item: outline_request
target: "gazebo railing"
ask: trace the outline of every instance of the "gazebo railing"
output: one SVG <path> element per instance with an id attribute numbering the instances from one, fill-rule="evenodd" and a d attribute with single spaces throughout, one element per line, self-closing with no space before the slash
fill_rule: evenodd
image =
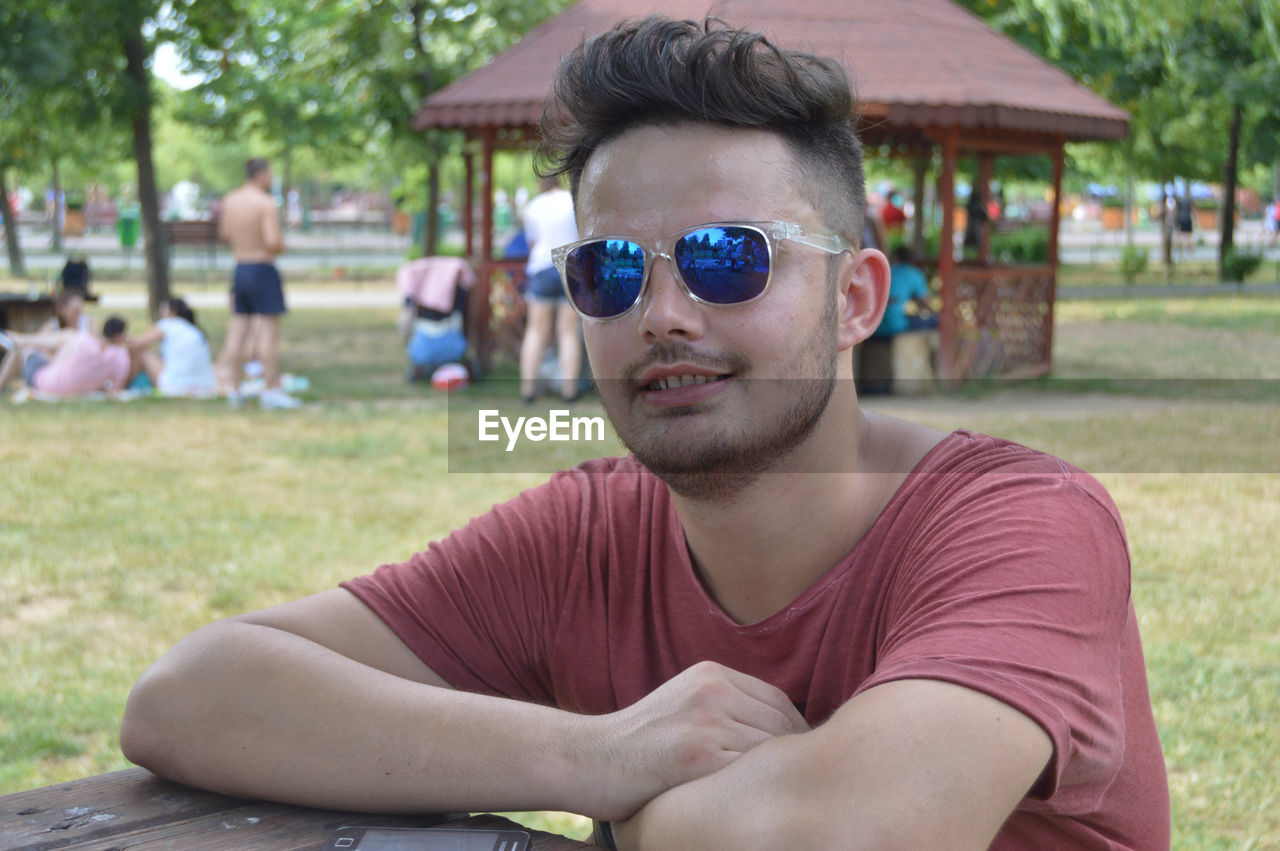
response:
<path id="1" fill-rule="evenodd" d="M 953 267 L 953 298 L 945 299 L 940 323 L 940 350 L 938 354 L 940 378 L 954 380 L 987 377 L 1028 377 L 1047 374 L 1051 363 L 1055 271 L 1053 266 L 961 265 Z"/>

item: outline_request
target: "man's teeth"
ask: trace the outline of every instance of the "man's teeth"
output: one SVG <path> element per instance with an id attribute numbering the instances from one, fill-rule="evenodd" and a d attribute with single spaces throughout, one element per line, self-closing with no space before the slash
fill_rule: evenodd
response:
<path id="1" fill-rule="evenodd" d="M 663 390 L 697 384 L 703 384 L 719 380 L 719 376 L 695 375 L 681 375 L 657 379 L 649 385 L 649 389 Z"/>

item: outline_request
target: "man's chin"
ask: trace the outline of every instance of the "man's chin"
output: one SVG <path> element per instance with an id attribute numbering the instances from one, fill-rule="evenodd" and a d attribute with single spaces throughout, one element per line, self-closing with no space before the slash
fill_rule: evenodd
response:
<path id="1" fill-rule="evenodd" d="M 637 459 L 667 485 L 675 493 L 689 499 L 722 501 L 746 488 L 763 472 L 762 466 L 748 461 L 755 454 L 748 452 L 730 452 L 723 441 L 719 445 L 706 447 L 702 452 L 687 449 L 673 452 L 670 445 L 627 445 Z"/>

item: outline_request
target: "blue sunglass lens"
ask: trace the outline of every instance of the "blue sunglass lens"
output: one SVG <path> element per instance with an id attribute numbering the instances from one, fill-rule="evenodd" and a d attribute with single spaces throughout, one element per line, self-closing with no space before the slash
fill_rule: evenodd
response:
<path id="1" fill-rule="evenodd" d="M 684 235 L 674 244 L 673 254 L 682 277 L 691 292 L 704 301 L 719 304 L 734 304 L 758 297 L 764 290 L 769 278 L 770 260 L 768 245 L 764 235 L 755 229 L 736 226 L 705 227 Z"/>
<path id="2" fill-rule="evenodd" d="M 568 253 L 565 264 L 565 276 L 568 283 L 569 294 L 577 308 L 585 315 L 598 318 L 606 318 L 619 315 L 629 310 L 639 297 L 644 278 L 645 253 L 641 246 L 628 240 L 607 239 L 579 246 Z"/>

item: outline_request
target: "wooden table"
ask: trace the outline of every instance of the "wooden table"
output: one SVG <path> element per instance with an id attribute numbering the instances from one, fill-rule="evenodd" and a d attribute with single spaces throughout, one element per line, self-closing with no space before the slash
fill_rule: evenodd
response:
<path id="1" fill-rule="evenodd" d="M 43 322 L 55 315 L 55 297 L 48 294 L 31 295 L 16 293 L 0 293 L 0 330 L 12 330 L 22 332 L 35 332 Z"/>
<path id="2" fill-rule="evenodd" d="M 201 849 L 248 849 L 270 851 L 289 849 L 318 851 L 335 828 L 345 825 L 364 825 L 409 827 L 435 824 L 437 818 L 349 813 L 235 799 L 161 780 L 142 768 L 136 768 L 0 797 L 0 849 Z M 594 847 L 569 838 L 530 830 L 536 851 L 577 851 Z M 450 828 L 525 829 L 501 817 L 481 814 L 449 821 Z"/>

